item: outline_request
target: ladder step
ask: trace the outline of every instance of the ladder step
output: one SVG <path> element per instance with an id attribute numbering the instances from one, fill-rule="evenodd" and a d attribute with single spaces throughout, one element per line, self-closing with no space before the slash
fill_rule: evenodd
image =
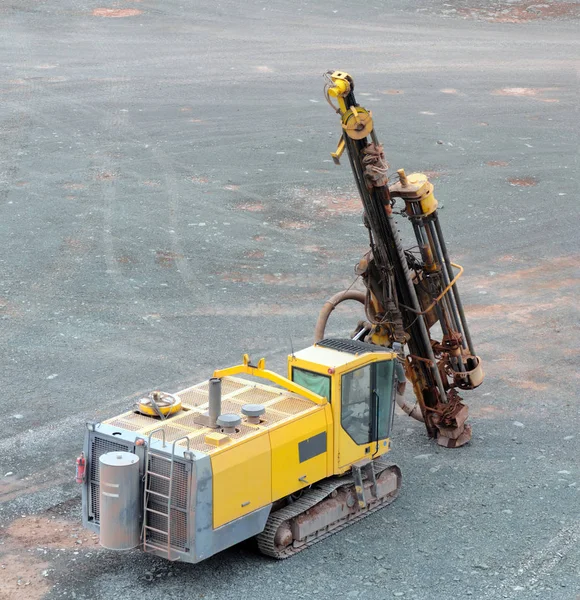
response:
<path id="1" fill-rule="evenodd" d="M 168 548 L 161 547 L 146 541 L 144 543 L 144 547 L 152 548 L 160 551 L 163 552 L 168 555 L 170 554 L 167 549 Z"/>
<path id="2" fill-rule="evenodd" d="M 153 527 L 148 525 L 145 525 L 144 528 L 148 530 L 154 531 L 163 535 L 167 536 L 170 534 L 166 531 L 164 531 Z"/>
<path id="3" fill-rule="evenodd" d="M 146 508 L 147 511 L 158 515 L 163 516 L 167 518 L 169 515 L 166 513 L 155 510 L 150 508 Z"/>
<path id="4" fill-rule="evenodd" d="M 172 462 L 173 461 L 172 458 L 169 458 L 162 454 L 159 454 L 153 451 L 149 450 L 148 453 L 149 456 L 153 456 L 162 460 L 164 460 L 168 462 Z"/>
<path id="5" fill-rule="evenodd" d="M 147 473 L 156 477 L 162 478 L 162 479 L 170 481 L 171 479 L 170 477 L 148 470 L 147 469 Z"/>
<path id="6" fill-rule="evenodd" d="M 145 489 L 146 493 L 153 494 L 164 498 L 168 500 L 169 500 L 170 497 L 167 495 L 159 493 L 149 489 Z"/>

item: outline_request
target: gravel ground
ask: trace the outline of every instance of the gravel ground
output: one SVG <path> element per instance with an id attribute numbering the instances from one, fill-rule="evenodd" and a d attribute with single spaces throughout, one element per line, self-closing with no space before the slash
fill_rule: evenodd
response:
<path id="1" fill-rule="evenodd" d="M 107 7 L 92 2 L 23 0 L 0 4 L 0 86 L 1 384 L 4 398 L 0 420 L 0 599 L 77 598 L 295 598 L 544 598 L 568 600 L 580 593 L 578 334 L 579 255 L 578 250 L 578 6 L 575 2 L 394 1 L 383 7 L 335 2 L 224 1 L 201 7 L 175 1 L 121 0 Z M 140 553 L 118 554 L 101 550 L 92 535 L 80 529 L 79 489 L 72 483 L 74 459 L 80 450 L 84 420 L 121 413 L 139 393 L 157 387 L 172 391 L 206 378 L 215 367 L 233 365 L 246 350 L 282 371 L 288 350 L 309 345 L 318 309 L 329 295 L 353 283 L 353 266 L 365 249 L 366 240 L 350 169 L 334 167 L 329 156 L 339 136 L 339 122 L 322 98 L 322 72 L 343 69 L 355 75 L 358 100 L 374 111 L 376 128 L 393 169 L 427 170 L 434 181 L 450 253 L 467 268 L 461 286 L 475 344 L 487 368 L 486 384 L 468 395 L 474 442 L 458 451 L 443 450 L 427 439 L 420 425 L 401 415 L 396 418 L 392 456 L 403 469 L 404 486 L 397 503 L 289 561 L 277 563 L 259 556 L 250 541 L 197 565 L 170 564 Z M 333 315 L 332 333 L 345 333 L 359 317 L 353 307 Z"/>

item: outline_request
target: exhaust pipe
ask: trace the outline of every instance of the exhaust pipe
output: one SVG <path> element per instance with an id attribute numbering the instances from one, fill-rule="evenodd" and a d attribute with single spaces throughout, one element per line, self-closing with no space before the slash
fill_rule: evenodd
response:
<path id="1" fill-rule="evenodd" d="M 217 422 L 218 417 L 221 415 L 221 379 L 217 378 L 210 378 L 209 383 L 209 427 L 216 429 L 218 427 Z"/>

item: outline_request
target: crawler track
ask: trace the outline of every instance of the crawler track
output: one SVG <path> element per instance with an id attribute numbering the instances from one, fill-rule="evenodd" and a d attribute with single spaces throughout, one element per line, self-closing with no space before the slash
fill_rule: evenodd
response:
<path id="1" fill-rule="evenodd" d="M 271 514 L 263 532 L 257 536 L 258 547 L 262 553 L 279 560 L 288 558 L 304 550 L 370 515 L 380 509 L 389 505 L 397 498 L 401 483 L 401 473 L 399 468 L 392 463 L 378 459 L 373 464 L 376 478 L 388 470 L 394 472 L 397 478 L 397 485 L 395 490 L 382 498 L 367 497 L 367 506 L 361 510 L 356 503 L 351 512 L 343 518 L 320 529 L 303 539 L 298 540 L 294 539 L 289 545 L 281 547 L 276 544 L 275 537 L 280 527 L 286 522 L 290 522 L 331 496 L 332 493 L 342 488 L 354 492 L 354 482 L 352 476 L 333 477 L 316 484 L 300 498 L 289 505 Z"/>

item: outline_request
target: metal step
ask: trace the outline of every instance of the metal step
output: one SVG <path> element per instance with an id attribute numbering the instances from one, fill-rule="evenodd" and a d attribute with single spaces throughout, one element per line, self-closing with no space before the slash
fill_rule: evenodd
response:
<path id="1" fill-rule="evenodd" d="M 169 481 L 170 479 L 170 477 L 157 473 L 153 471 L 147 470 L 147 474 L 164 479 Z"/>
<path id="2" fill-rule="evenodd" d="M 145 510 L 164 517 L 168 517 L 170 516 L 166 513 L 155 510 L 147 507 Z"/>
<path id="3" fill-rule="evenodd" d="M 167 536 L 170 534 L 166 531 L 161 530 L 145 524 L 144 529 L 156 532 L 157 533 Z"/>
<path id="4" fill-rule="evenodd" d="M 168 500 L 170 499 L 170 496 L 156 492 L 150 489 L 146 488 L 145 491 L 146 493 L 151 494 L 162 497 Z"/>

